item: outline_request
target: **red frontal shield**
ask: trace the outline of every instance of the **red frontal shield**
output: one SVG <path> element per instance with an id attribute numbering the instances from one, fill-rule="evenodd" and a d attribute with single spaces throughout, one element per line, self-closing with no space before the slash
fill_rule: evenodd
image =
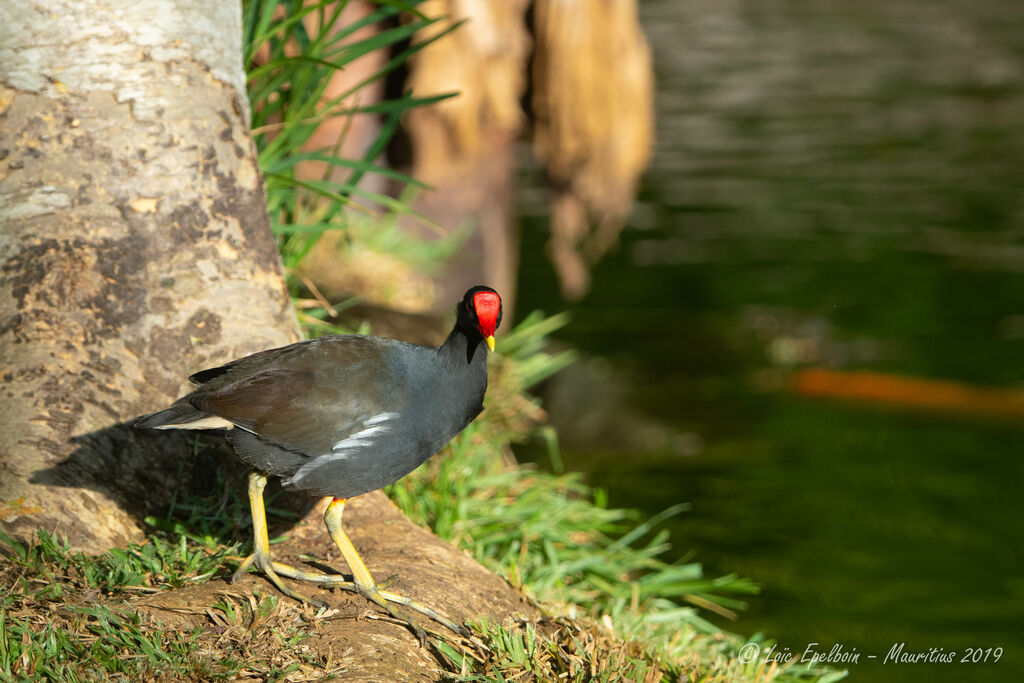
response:
<path id="1" fill-rule="evenodd" d="M 486 338 L 494 335 L 497 324 L 497 319 L 501 306 L 500 298 L 496 293 L 484 291 L 475 294 L 473 298 L 473 302 L 479 323 L 479 329 L 482 335 Z"/>

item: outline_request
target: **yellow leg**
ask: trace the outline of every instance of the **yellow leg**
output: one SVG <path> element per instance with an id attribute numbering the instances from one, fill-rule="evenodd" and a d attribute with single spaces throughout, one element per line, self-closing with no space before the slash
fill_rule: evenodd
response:
<path id="1" fill-rule="evenodd" d="M 341 552 L 353 575 L 353 581 L 347 581 L 341 576 L 301 570 L 286 564 L 273 561 L 271 557 L 263 494 L 266 484 L 266 476 L 254 471 L 249 477 L 248 489 L 254 534 L 254 552 L 243 560 L 231 580 L 236 582 L 253 566 L 263 573 L 282 593 L 297 600 L 322 607 L 328 606 L 323 601 L 312 599 L 287 587 L 280 577 L 282 576 L 360 593 L 367 599 L 383 608 L 394 618 L 406 623 L 422 642 L 426 644 L 426 632 L 416 621 L 397 612 L 389 603 L 404 605 L 419 612 L 461 635 L 468 637 L 469 633 L 464 627 L 443 616 L 433 609 L 404 596 L 380 589 L 342 527 L 342 515 L 346 500 L 335 498 L 328 507 L 324 519 L 331 537 Z"/>
<path id="2" fill-rule="evenodd" d="M 335 498 L 329 505 L 324 516 L 326 526 L 332 539 L 340 550 L 353 575 L 354 590 L 372 602 L 384 608 L 391 616 L 404 622 L 414 631 L 421 641 L 425 643 L 425 634 L 422 628 L 415 620 L 398 614 L 388 603 L 397 603 L 413 609 L 438 622 L 456 633 L 468 637 L 469 633 L 464 627 L 443 616 L 433 609 L 404 596 L 379 589 L 368 569 L 342 527 L 342 516 L 346 499 Z M 351 590 L 349 586 L 342 586 L 325 575 L 320 581 Z"/>
<path id="3" fill-rule="evenodd" d="M 249 496 L 254 537 L 253 543 L 254 552 L 244 559 L 232 577 L 232 583 L 237 581 L 254 565 L 284 594 L 297 600 L 320 607 L 328 606 L 321 600 L 315 600 L 290 589 L 283 583 L 276 570 L 283 569 L 286 576 L 291 567 L 272 561 L 271 556 L 263 494 L 267 479 L 265 475 L 253 471 L 249 476 L 248 492 Z"/>
<path id="4" fill-rule="evenodd" d="M 324 516 L 325 523 L 332 539 L 340 550 L 353 575 L 355 585 L 360 588 L 368 589 L 376 587 L 374 579 L 354 546 L 343 529 L 342 522 L 342 514 L 346 503 L 345 499 L 335 498 L 329 505 Z"/>

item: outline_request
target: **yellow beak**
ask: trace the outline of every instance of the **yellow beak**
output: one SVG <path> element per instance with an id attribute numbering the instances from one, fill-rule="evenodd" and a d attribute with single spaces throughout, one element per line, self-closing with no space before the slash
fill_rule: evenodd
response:
<path id="1" fill-rule="evenodd" d="M 489 349 L 493 352 L 495 348 L 495 339 L 493 335 L 485 336 L 485 340 Z"/>

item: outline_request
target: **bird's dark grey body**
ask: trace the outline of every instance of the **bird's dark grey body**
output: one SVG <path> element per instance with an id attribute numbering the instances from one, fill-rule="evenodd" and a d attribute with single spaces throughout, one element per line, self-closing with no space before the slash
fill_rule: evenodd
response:
<path id="1" fill-rule="evenodd" d="M 248 492 L 253 524 L 253 552 L 240 563 L 231 580 L 235 582 L 255 566 L 284 594 L 300 601 L 324 607 L 328 604 L 293 591 L 282 581 L 281 576 L 356 591 L 410 627 L 425 647 L 428 639 L 424 628 L 389 605 L 393 602 L 418 611 L 468 639 L 470 631 L 439 612 L 408 597 L 380 589 L 341 524 L 346 499 L 381 488 L 401 478 L 436 453 L 480 413 L 487 384 L 487 350 L 495 350 L 495 332 L 502 319 L 501 299 L 495 290 L 483 285 L 470 288 L 456 307 L 456 322 L 444 345 L 437 348 L 360 335 L 324 337 L 258 353 L 194 374 L 189 378 L 198 387 L 166 409 L 140 418 L 135 427 L 163 429 L 224 429 L 237 455 L 254 469 L 249 476 Z M 269 475 L 281 476 L 287 486 L 334 497 L 323 514 L 326 528 L 352 573 L 351 581 L 339 574 L 306 571 L 272 560 L 263 493 Z"/>
<path id="2" fill-rule="evenodd" d="M 240 459 L 259 471 L 281 477 L 287 486 L 344 499 L 381 488 L 408 474 L 444 446 L 480 413 L 487 384 L 486 349 L 479 337 L 471 339 L 457 326 L 442 347 L 421 346 L 384 338 L 350 335 L 323 337 L 255 354 L 191 376 L 199 386 L 167 409 L 139 420 L 139 427 L 217 426 L 215 417 L 235 425 L 226 435 Z"/>

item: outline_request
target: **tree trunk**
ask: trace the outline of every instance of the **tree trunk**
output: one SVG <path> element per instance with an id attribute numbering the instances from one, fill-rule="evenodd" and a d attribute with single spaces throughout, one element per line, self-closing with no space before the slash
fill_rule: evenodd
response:
<path id="1" fill-rule="evenodd" d="M 5 3 L 0 7 L 0 358 L 4 402 L 0 417 L 0 531 L 24 537 L 41 528 L 66 535 L 74 548 L 95 551 L 141 538 L 141 516 L 166 509 L 182 465 L 187 486 L 192 464 L 183 437 L 140 434 L 123 424 L 138 414 L 162 406 L 182 394 L 187 374 L 250 352 L 295 341 L 297 332 L 268 219 L 261 181 L 250 136 L 241 51 L 240 4 L 150 0 L 113 5 L 69 0 L 55 4 Z"/>

